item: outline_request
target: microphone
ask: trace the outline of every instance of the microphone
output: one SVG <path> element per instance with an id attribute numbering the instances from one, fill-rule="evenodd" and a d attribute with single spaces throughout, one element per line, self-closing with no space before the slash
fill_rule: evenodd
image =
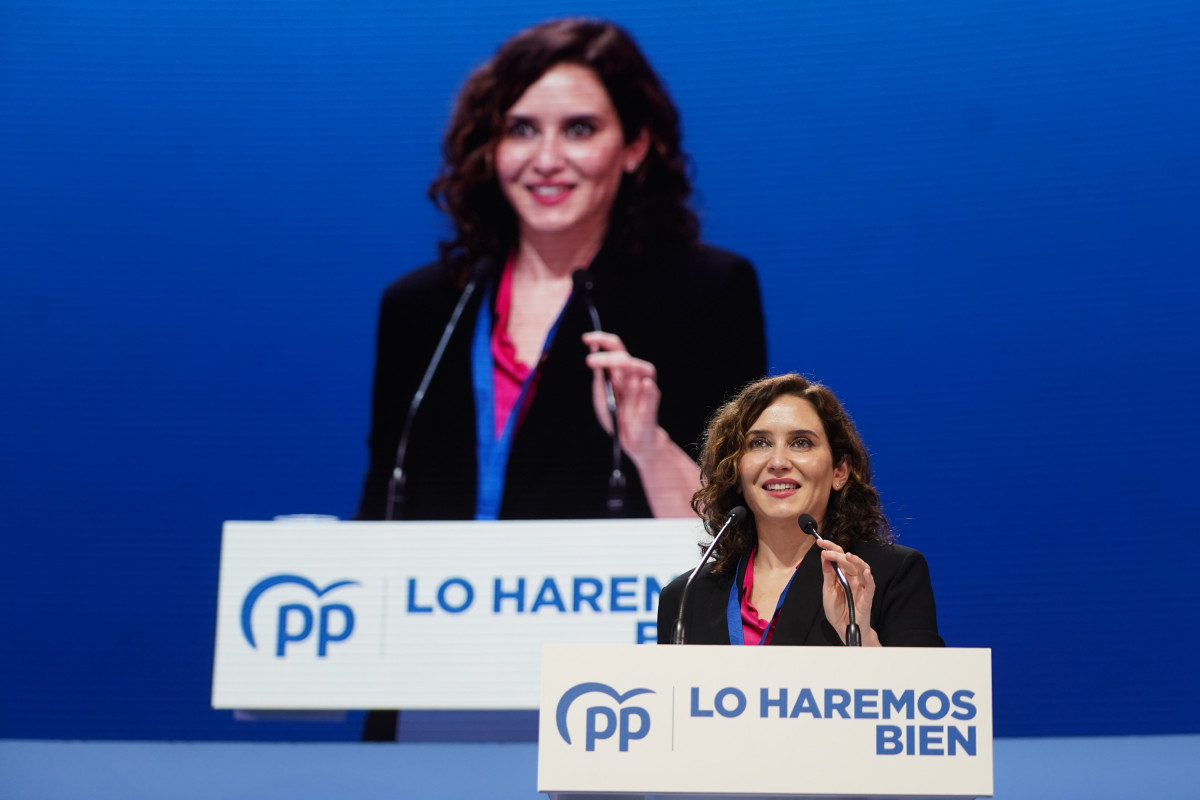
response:
<path id="1" fill-rule="evenodd" d="M 622 470 L 622 454 L 620 445 L 616 398 L 610 377 L 607 370 L 602 370 L 602 377 L 606 404 L 612 423 L 612 469 L 609 482 L 609 494 L 606 505 L 609 518 L 624 517 L 626 488 L 626 478 Z M 600 319 L 592 295 L 593 283 L 590 271 L 584 267 L 573 271 L 572 277 L 575 291 L 583 298 L 591 320 L 594 331 L 602 331 Z"/>
<path id="2" fill-rule="evenodd" d="M 471 269 L 468 282 L 455 306 L 419 385 L 411 400 L 397 447 L 394 469 L 390 478 L 384 520 L 394 520 L 402 513 L 405 500 L 407 474 L 404 470 L 407 449 L 416 414 L 422 403 L 428 388 L 463 312 L 474 292 L 479 281 L 493 266 L 495 260 L 489 256 L 478 260 Z"/>
<path id="3" fill-rule="evenodd" d="M 834 563 L 833 567 L 837 578 L 845 593 L 848 612 L 848 622 L 845 634 L 847 646 L 861 646 L 861 633 L 856 621 L 853 594 L 846 577 L 838 565 Z M 798 519 L 798 523 L 801 529 L 818 540 L 825 538 L 819 534 L 817 524 L 814 518 L 808 514 L 802 514 Z"/>
<path id="4" fill-rule="evenodd" d="M 697 565 L 686 580 L 682 593 L 671 644 L 685 644 L 685 629 L 683 621 L 686 604 L 691 585 L 702 566 L 708 561 L 718 541 L 728 529 L 741 523 L 747 515 L 747 509 L 743 506 L 738 506 L 732 509 Z"/>

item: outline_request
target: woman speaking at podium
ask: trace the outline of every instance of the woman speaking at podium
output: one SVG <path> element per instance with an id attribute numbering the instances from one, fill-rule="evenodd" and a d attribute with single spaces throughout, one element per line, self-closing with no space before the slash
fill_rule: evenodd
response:
<path id="1" fill-rule="evenodd" d="M 453 222 L 454 236 L 442 244 L 440 260 L 401 277 L 384 294 L 379 318 L 368 470 L 357 519 L 502 519 L 691 516 L 690 499 L 699 483 L 698 466 L 689 451 L 725 392 L 765 373 L 765 339 L 757 279 L 752 264 L 739 256 L 700 244 L 675 105 L 630 35 L 611 23 L 567 18 L 538 25 L 515 35 L 469 77 L 456 104 L 443 144 L 444 165 L 429 194 Z"/>
<path id="2" fill-rule="evenodd" d="M 847 412 L 829 389 L 793 374 L 753 382 L 717 412 L 709 424 L 701 454 L 701 487 L 692 503 L 710 531 L 720 531 L 732 515 L 735 520 L 715 543 L 711 561 L 700 568 L 688 590 L 679 637 L 676 625 L 688 575 L 680 576 L 662 591 L 658 615 L 658 641 L 703 644 L 840 645 L 857 635 L 862 646 L 940 646 L 933 592 L 926 561 L 919 551 L 892 543 L 878 493 L 872 486 L 868 453 Z M 853 595 L 853 620 L 846 594 Z"/>

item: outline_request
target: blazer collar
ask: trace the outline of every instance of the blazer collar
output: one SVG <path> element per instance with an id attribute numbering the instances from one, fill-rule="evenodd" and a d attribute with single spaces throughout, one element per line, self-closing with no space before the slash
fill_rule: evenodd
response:
<path id="1" fill-rule="evenodd" d="M 823 577 L 821 567 L 820 548 L 814 546 L 808 550 L 799 565 L 780 614 L 771 645 L 796 645 L 805 643 L 809 638 L 809 633 L 814 625 L 819 625 L 824 614 L 822 595 Z"/>
<path id="2" fill-rule="evenodd" d="M 819 627 L 824 617 L 822 597 L 822 575 L 820 561 L 820 548 L 813 547 L 805 555 L 797 569 L 795 577 L 786 597 L 770 645 L 801 645 L 812 640 L 810 633 L 815 626 Z M 707 565 L 696 580 L 703 579 L 707 590 L 689 599 L 688 627 L 688 641 L 695 643 L 729 644 L 726 609 L 731 588 L 737 585 L 739 593 L 747 566 L 743 559 L 734 575 L 712 576 Z"/>

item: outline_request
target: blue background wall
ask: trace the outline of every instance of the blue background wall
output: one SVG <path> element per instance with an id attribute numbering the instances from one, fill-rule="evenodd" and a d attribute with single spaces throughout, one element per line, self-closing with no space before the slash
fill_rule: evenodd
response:
<path id="1" fill-rule="evenodd" d="M 400 272 L 431 259 L 446 226 L 424 198 L 453 96 L 467 72 L 515 29 L 566 12 L 610 16 L 634 31 L 681 106 L 708 240 L 750 256 L 761 269 L 773 371 L 800 370 L 832 385 L 853 411 L 876 458 L 878 481 L 902 541 L 925 550 L 933 567 L 944 637 L 953 645 L 994 647 L 996 734 L 1004 736 L 1198 732 L 1194 573 L 1200 554 L 1194 519 L 1198 431 L 1190 402 L 1200 389 L 1200 227 L 1195 220 L 1200 199 L 1200 10 L 1185 0 L 951 0 L 824 2 L 447 2 L 441 8 L 392 0 L 6 0 L 0 11 L 0 597 L 5 619 L 0 672 L 0 738 L 355 739 L 358 725 L 240 724 L 208 708 L 220 522 L 293 512 L 352 513 L 363 468 L 375 311 L 379 290 Z"/>

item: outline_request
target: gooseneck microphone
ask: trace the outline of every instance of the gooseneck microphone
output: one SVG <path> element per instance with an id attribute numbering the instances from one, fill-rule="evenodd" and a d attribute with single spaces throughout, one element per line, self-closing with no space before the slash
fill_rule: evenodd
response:
<path id="1" fill-rule="evenodd" d="M 848 622 L 845 633 L 845 642 L 847 646 L 861 646 L 861 633 L 856 621 L 856 616 L 852 591 L 844 574 L 838 565 L 834 563 L 833 567 L 837 578 L 845 593 L 848 612 Z M 814 518 L 808 514 L 803 514 L 798 519 L 799 527 L 819 541 L 824 538 L 819 534 L 817 524 Z"/>
<path id="2" fill-rule="evenodd" d="M 725 521 L 715 536 L 702 557 L 687 579 L 682 592 L 672 638 L 672 644 L 685 644 L 685 627 L 683 621 L 687 600 L 692 583 L 702 566 L 707 563 L 717 543 L 728 529 L 741 523 L 748 513 L 744 506 L 737 506 L 730 511 Z"/>
<path id="3" fill-rule="evenodd" d="M 411 400 L 398 443 L 394 467 L 390 480 L 384 520 L 395 520 L 402 513 L 405 500 L 407 475 L 404 469 L 407 449 L 416 414 L 422 403 L 430 383 L 442 359 L 449 341 L 457 327 L 461 316 L 472 296 L 481 277 L 487 273 L 494 263 L 494 258 L 486 257 L 478 260 L 472 268 L 466 285 L 455 306 L 418 387 Z"/>
<path id="4" fill-rule="evenodd" d="M 619 435 L 618 411 L 614 390 L 608 370 L 601 370 L 607 408 L 612 422 L 612 469 L 609 482 L 609 494 L 606 505 L 609 518 L 620 518 L 625 516 L 626 478 L 622 469 L 622 454 Z M 602 331 L 600 319 L 592 296 L 593 282 L 589 269 L 582 268 L 574 271 L 572 276 L 575 290 L 581 295 L 587 308 L 594 331 Z"/>

